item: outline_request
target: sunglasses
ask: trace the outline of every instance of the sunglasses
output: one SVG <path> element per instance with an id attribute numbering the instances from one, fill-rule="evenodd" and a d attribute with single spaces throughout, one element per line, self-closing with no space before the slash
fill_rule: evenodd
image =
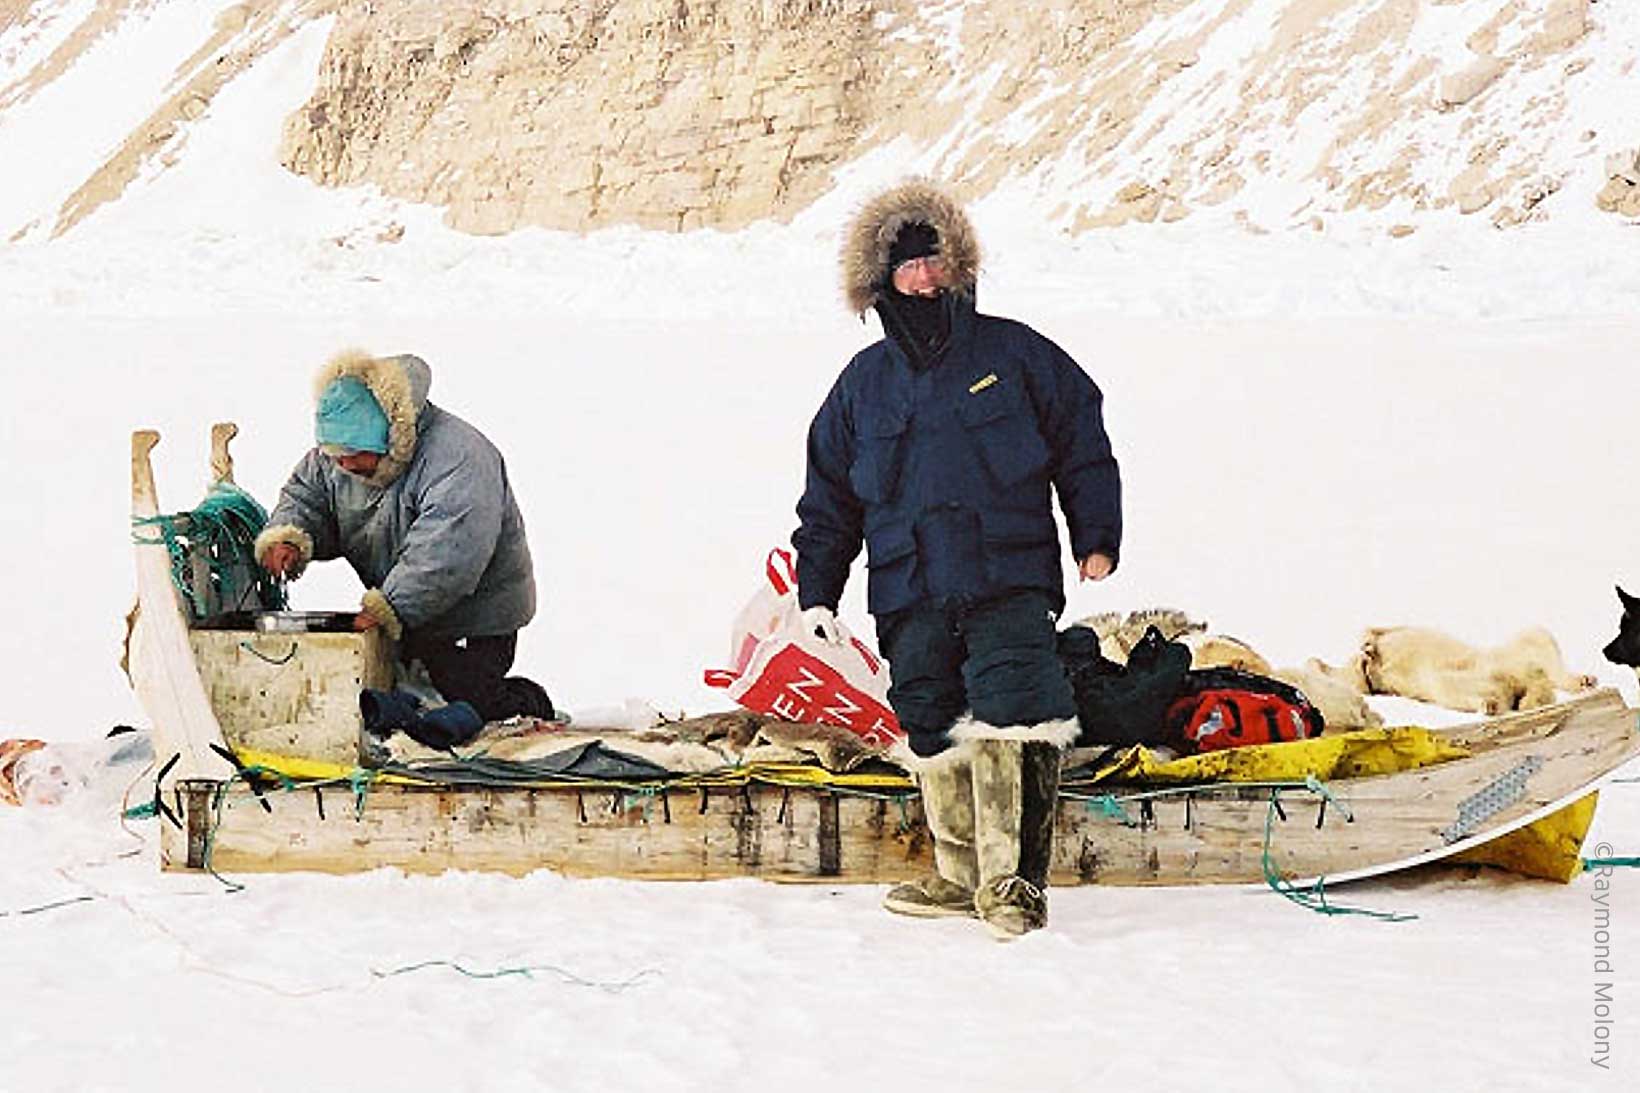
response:
<path id="1" fill-rule="evenodd" d="M 942 255 L 934 254 L 908 259 L 899 263 L 893 267 L 892 274 L 896 276 L 903 272 L 909 273 L 915 271 L 925 270 L 936 273 L 943 272 L 946 268 L 945 260 Z"/>

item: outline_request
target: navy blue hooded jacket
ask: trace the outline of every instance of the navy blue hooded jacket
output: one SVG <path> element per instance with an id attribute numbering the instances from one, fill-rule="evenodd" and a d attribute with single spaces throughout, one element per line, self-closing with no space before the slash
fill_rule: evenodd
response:
<path id="1" fill-rule="evenodd" d="M 1077 560 L 1098 552 L 1118 561 L 1122 527 L 1119 471 L 1103 424 L 1101 391 L 1061 348 L 1023 324 L 977 313 L 973 305 L 980 253 L 970 222 L 951 197 L 920 180 L 891 189 L 865 205 L 850 226 L 842 253 L 845 295 L 857 314 L 876 305 L 886 319 L 900 315 L 891 305 L 885 313 L 890 252 L 903 227 L 918 223 L 932 227 L 952 286 L 943 297 L 948 328 L 943 350 L 909 359 L 901 342 L 911 335 L 897 322 L 890 336 L 859 352 L 845 369 L 815 417 L 808 436 L 806 481 L 796 533 L 800 605 L 836 607 L 862 541 L 867 548 L 868 608 L 879 618 L 923 603 L 969 605 L 1015 589 L 1042 589 L 1063 606 L 1061 550 L 1050 494 L 1057 493 Z"/>
<path id="2" fill-rule="evenodd" d="M 858 354 L 844 370 L 814 420 L 808 438 L 806 488 L 797 508 L 800 606 L 836 606 L 863 539 L 868 551 L 868 608 L 876 616 L 886 615 L 926 602 L 971 604 L 1020 587 L 1043 589 L 1063 603 L 1061 549 L 1049 491 L 1057 492 L 1077 559 L 1096 552 L 1118 559 L 1121 535 L 1120 478 L 1102 420 L 1102 394 L 1090 377 L 1058 346 L 1022 323 L 975 313 L 969 293 L 952 296 L 950 345 L 932 365 L 916 369 L 896 341 L 885 338 Z"/>

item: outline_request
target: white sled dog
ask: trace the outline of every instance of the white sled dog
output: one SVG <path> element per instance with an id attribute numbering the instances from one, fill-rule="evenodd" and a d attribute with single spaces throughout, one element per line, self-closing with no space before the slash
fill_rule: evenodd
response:
<path id="1" fill-rule="evenodd" d="M 1490 715 L 1537 708 L 1556 702 L 1558 691 L 1582 692 L 1597 685 L 1593 676 L 1568 672 L 1552 634 L 1540 627 L 1523 631 L 1504 644 L 1490 648 L 1477 647 L 1434 629 L 1403 626 L 1371 628 L 1364 632 L 1358 654 L 1338 668 L 1312 658 L 1305 666 L 1342 683 L 1359 693 L 1408 697 L 1453 709 Z"/>
<path id="2" fill-rule="evenodd" d="M 1382 718 L 1368 706 L 1362 694 L 1328 676 L 1306 668 L 1273 668 L 1265 657 L 1239 638 L 1208 632 L 1207 623 L 1191 618 L 1185 611 L 1172 608 L 1153 608 L 1127 613 L 1107 612 L 1079 620 L 1077 624 L 1093 629 L 1100 639 L 1101 651 L 1108 660 L 1125 664 L 1131 651 L 1149 626 L 1156 626 L 1164 638 L 1185 645 L 1192 653 L 1191 669 L 1228 667 L 1280 680 L 1298 688 L 1321 713 L 1328 730 L 1343 731 L 1381 726 Z"/>

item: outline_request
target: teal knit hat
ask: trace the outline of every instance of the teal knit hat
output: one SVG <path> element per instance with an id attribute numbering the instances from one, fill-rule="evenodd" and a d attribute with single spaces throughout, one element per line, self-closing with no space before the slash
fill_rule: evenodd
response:
<path id="1" fill-rule="evenodd" d="M 364 382 L 353 376 L 341 376 L 327 385 L 319 397 L 316 412 L 316 439 L 319 446 L 384 454 L 388 451 L 389 423 L 387 416 Z"/>

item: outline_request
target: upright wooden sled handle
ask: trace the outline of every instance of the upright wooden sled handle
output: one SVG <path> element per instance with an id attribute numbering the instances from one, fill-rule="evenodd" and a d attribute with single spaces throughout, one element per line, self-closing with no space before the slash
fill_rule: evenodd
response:
<path id="1" fill-rule="evenodd" d="M 213 424 L 210 435 L 211 449 L 210 463 L 212 484 L 234 484 L 234 462 L 228 446 L 239 432 L 238 424 L 231 422 L 221 422 Z"/>

